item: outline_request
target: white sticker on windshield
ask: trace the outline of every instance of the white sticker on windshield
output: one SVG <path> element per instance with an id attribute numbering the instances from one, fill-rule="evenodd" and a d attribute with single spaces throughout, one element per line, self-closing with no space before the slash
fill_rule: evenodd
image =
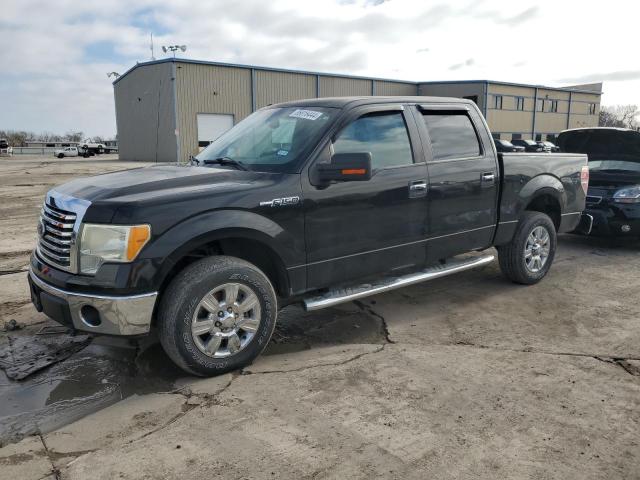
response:
<path id="1" fill-rule="evenodd" d="M 287 156 L 289 152 L 286 150 L 278 150 L 277 153 L 278 156 Z"/>
<path id="2" fill-rule="evenodd" d="M 319 118 L 322 114 L 322 112 L 313 111 L 311 110 L 297 109 L 288 116 L 292 117 L 299 118 L 310 120 L 315 120 Z"/>

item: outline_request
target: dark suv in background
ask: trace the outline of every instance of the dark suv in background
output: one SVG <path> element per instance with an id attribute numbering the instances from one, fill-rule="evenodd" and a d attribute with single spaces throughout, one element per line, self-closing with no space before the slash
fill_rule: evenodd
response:
<path id="1" fill-rule="evenodd" d="M 518 146 L 524 147 L 526 152 L 543 152 L 543 147 L 539 145 L 536 141 L 528 139 L 514 139 L 512 141 L 513 145 Z"/>
<path id="2" fill-rule="evenodd" d="M 563 131 L 558 135 L 558 145 L 563 152 L 588 154 L 590 174 L 590 184 L 588 190 L 586 213 L 593 217 L 592 235 L 640 237 L 640 132 L 632 130 L 615 128 L 583 128 Z"/>
<path id="3" fill-rule="evenodd" d="M 525 148 L 521 146 L 517 146 L 507 140 L 495 139 L 494 140 L 497 152 L 524 152 Z"/>

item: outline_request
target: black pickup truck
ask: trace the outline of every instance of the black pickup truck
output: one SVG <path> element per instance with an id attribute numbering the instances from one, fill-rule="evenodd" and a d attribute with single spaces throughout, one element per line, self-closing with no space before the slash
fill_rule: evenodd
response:
<path id="1" fill-rule="evenodd" d="M 243 367 L 264 350 L 274 329 L 279 307 L 299 301 L 310 311 L 493 262 L 492 253 L 463 255 L 496 246 L 502 271 L 509 279 L 522 284 L 535 284 L 547 274 L 556 250 L 556 233 L 574 230 L 581 220 L 588 183 L 587 157 L 574 154 L 497 154 L 488 127 L 475 104 L 467 100 L 423 97 L 363 97 L 313 99 L 273 105 L 257 111 L 211 144 L 186 166 L 162 165 L 74 180 L 47 193 L 39 225 L 39 242 L 31 258 L 29 277 L 34 305 L 50 317 L 77 330 L 114 335 L 143 335 L 156 328 L 165 351 L 181 368 L 196 375 L 209 375 Z"/>

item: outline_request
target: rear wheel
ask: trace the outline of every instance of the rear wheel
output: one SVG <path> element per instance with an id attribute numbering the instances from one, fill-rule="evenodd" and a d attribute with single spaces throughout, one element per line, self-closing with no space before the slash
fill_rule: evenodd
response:
<path id="1" fill-rule="evenodd" d="M 504 275 L 514 282 L 528 285 L 537 283 L 545 277 L 551 266 L 555 255 L 557 240 L 555 226 L 549 216 L 540 212 L 526 211 L 519 223 L 512 242 L 508 245 L 497 247 L 499 255 L 499 264 Z"/>
<path id="2" fill-rule="evenodd" d="M 63 158 L 64 158 L 64 154 L 62 153 L 61 153 L 57 155 L 59 159 L 60 157 L 60 159 Z"/>
<path id="3" fill-rule="evenodd" d="M 201 260 L 189 266 L 174 279 L 166 290 L 160 303 L 158 316 L 160 341 L 167 354 L 176 364 L 189 373 L 202 376 L 216 375 L 241 368 L 252 362 L 265 348 L 274 330 L 277 316 L 277 302 L 274 290 L 269 280 L 258 268 L 247 262 L 233 257 L 216 256 Z"/>

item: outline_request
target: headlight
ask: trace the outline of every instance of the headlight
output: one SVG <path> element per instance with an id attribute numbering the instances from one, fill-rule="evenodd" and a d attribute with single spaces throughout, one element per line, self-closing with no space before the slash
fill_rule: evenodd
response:
<path id="1" fill-rule="evenodd" d="M 103 262 L 120 262 L 125 263 L 133 261 L 150 238 L 151 230 L 149 225 L 121 226 L 117 225 L 83 224 L 80 242 L 80 272 L 86 274 L 95 274 Z"/>
<path id="2" fill-rule="evenodd" d="M 616 191 L 613 198 L 615 202 L 620 203 L 640 203 L 640 185 L 636 185 L 631 187 L 626 188 Z"/>

